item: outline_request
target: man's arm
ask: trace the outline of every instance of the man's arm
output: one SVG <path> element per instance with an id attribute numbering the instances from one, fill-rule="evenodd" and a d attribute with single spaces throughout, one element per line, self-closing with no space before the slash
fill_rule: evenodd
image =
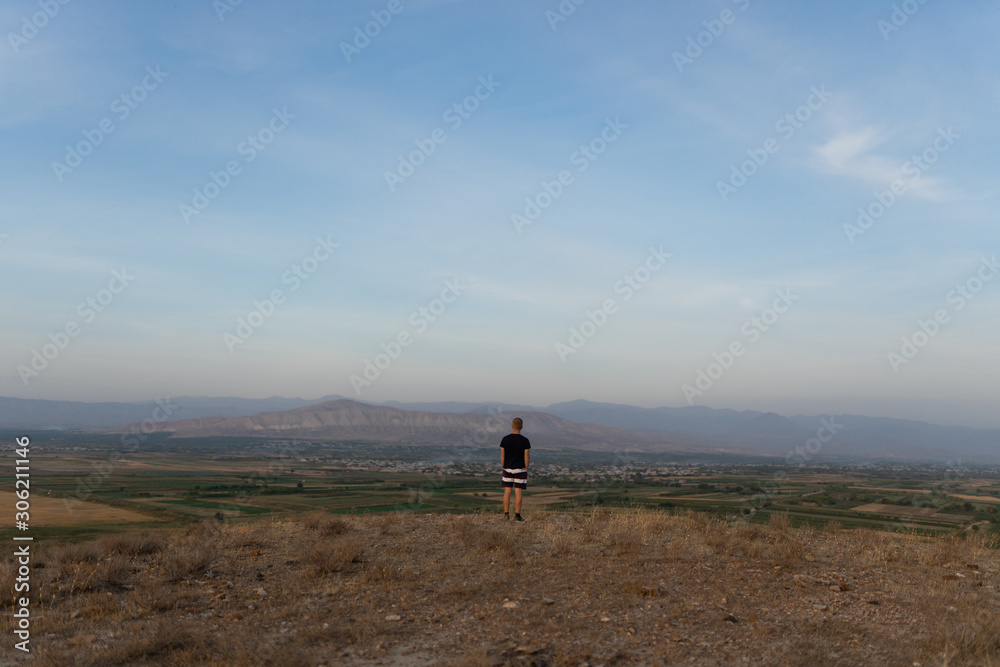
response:
<path id="1" fill-rule="evenodd" d="M 527 470 L 529 465 L 530 459 L 530 450 L 525 450 L 524 453 L 525 470 Z"/>
<path id="2" fill-rule="evenodd" d="M 503 467 L 504 463 L 504 448 L 502 447 L 500 448 L 501 454 L 501 467 Z"/>

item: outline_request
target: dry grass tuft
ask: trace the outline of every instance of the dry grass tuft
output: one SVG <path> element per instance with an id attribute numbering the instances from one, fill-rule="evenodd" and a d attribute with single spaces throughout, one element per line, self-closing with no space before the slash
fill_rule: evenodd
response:
<path id="1" fill-rule="evenodd" d="M 362 563 L 364 559 L 364 547 L 357 538 L 347 537 L 330 544 L 322 542 L 315 544 L 307 554 L 306 561 L 311 573 L 317 576 L 323 576 L 329 573 L 338 572 L 354 564 Z"/>
<path id="2" fill-rule="evenodd" d="M 303 517 L 303 523 L 304 527 L 311 531 L 315 531 L 325 535 L 335 536 L 344 534 L 350 530 L 350 524 L 345 518 L 337 516 L 332 516 L 324 512 L 314 512 Z"/>
<path id="3" fill-rule="evenodd" d="M 53 559 L 61 566 L 82 563 L 96 563 L 103 557 L 104 551 L 96 542 L 86 542 L 85 543 L 69 544 L 63 546 L 57 549 L 52 555 Z"/>
<path id="4" fill-rule="evenodd" d="M 219 552 L 215 542 L 185 541 L 163 554 L 160 560 L 161 577 L 167 582 L 176 582 L 193 575 L 199 574 L 208 568 L 212 561 L 218 557 Z"/>
<path id="5" fill-rule="evenodd" d="M 771 512 L 769 519 L 769 527 L 774 531 L 784 532 L 789 530 L 791 528 L 791 524 L 787 514 L 785 513 L 777 513 Z"/>
<path id="6" fill-rule="evenodd" d="M 97 548 L 107 554 L 128 556 L 133 558 L 138 556 L 157 553 L 163 550 L 164 543 L 161 538 L 145 535 L 137 535 L 119 534 L 102 537 L 97 542 Z"/>

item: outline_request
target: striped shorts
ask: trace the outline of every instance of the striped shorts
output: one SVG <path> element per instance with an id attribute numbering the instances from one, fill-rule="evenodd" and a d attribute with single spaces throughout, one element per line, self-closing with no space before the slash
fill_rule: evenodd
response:
<path id="1" fill-rule="evenodd" d="M 523 468 L 512 469 L 502 468 L 502 487 L 512 487 L 520 489 L 526 489 L 527 485 L 527 469 Z"/>

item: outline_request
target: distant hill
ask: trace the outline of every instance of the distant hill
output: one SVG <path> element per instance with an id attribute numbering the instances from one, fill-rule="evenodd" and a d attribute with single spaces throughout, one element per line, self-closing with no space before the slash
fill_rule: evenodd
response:
<path id="1" fill-rule="evenodd" d="M 743 411 L 695 406 L 650 408 L 580 400 L 541 407 L 483 402 L 389 402 L 380 406 L 411 412 L 479 416 L 499 409 L 510 416 L 543 413 L 574 423 L 609 427 L 632 433 L 627 438 L 620 435 L 609 437 L 609 443 L 643 443 L 660 442 L 784 457 L 816 437 L 824 416 L 786 416 L 749 410 Z M 918 421 L 851 415 L 832 415 L 832 424 L 842 425 L 832 439 L 823 444 L 813 461 L 925 460 L 1000 463 L 1000 431 L 930 424 Z M 8 398 L 0 397 L 0 429 L 113 429 L 152 418 L 157 404 L 150 401 L 131 403 L 92 403 Z M 313 399 L 274 397 L 261 399 L 197 397 L 170 398 L 173 411 L 166 422 L 243 417 L 294 410 L 345 398 L 337 395 Z M 357 405 L 380 405 L 353 400 Z"/>
<path id="2" fill-rule="evenodd" d="M 818 433 L 826 418 L 837 432 L 818 451 L 819 460 L 842 459 L 956 460 L 992 462 L 1000 461 L 1000 431 L 936 425 L 918 421 L 850 415 L 804 416 L 785 417 L 774 413 L 709 408 L 702 406 L 649 408 L 579 400 L 548 406 L 545 411 L 572 421 L 583 421 L 625 429 L 662 430 L 740 447 L 761 454 L 783 456 L 805 446 Z M 830 436 L 826 428 L 821 435 Z"/>
<path id="3" fill-rule="evenodd" d="M 511 415 L 504 412 L 500 418 L 476 413 L 453 413 L 405 410 L 388 406 L 378 406 L 342 399 L 280 412 L 272 412 L 242 417 L 212 417 L 157 424 L 156 431 L 173 433 L 173 437 L 268 437 L 336 440 L 363 440 L 392 443 L 449 445 L 466 443 L 482 446 L 496 446 L 500 438 L 508 432 Z M 517 412 L 526 422 L 525 433 L 536 447 L 586 449 L 600 451 L 630 450 L 635 451 L 701 453 L 740 453 L 731 448 L 722 448 L 695 438 L 663 432 L 638 432 L 591 424 L 576 423 L 545 413 Z M 113 432 L 128 432 L 133 426 L 127 426 Z"/>
<path id="4" fill-rule="evenodd" d="M 67 429 L 90 428 L 113 429 L 125 424 L 150 419 L 158 405 L 154 400 L 131 403 L 117 402 L 101 402 L 97 403 L 13 398 L 0 397 L 0 428 L 17 429 Z M 172 397 L 167 400 L 173 413 L 166 417 L 168 421 L 217 416 L 245 416 L 267 411 L 287 410 L 343 397 L 329 396 L 312 400 L 296 398 L 271 397 L 262 399 L 198 397 Z"/>
<path id="5" fill-rule="evenodd" d="M 157 405 L 156 401 L 126 402 L 91 402 L 57 401 L 0 397 L 0 428 L 17 429 L 73 429 L 88 428 L 111 429 L 150 418 Z M 212 417 L 230 417 L 249 416 L 264 412 L 282 411 L 347 398 L 339 395 L 329 395 L 314 399 L 274 397 L 255 399 L 232 397 L 200 397 L 182 396 L 169 398 L 172 412 L 165 421 L 174 421 Z M 528 406 L 511 406 L 494 403 L 444 402 L 426 402 L 404 403 L 391 401 L 382 404 L 403 409 L 434 412 L 475 412 L 484 414 L 499 407 L 505 410 L 536 411 L 540 409 Z"/>

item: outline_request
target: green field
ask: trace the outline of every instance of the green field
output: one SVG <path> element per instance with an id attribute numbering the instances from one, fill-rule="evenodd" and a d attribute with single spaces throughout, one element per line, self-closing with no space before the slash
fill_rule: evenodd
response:
<path id="1" fill-rule="evenodd" d="M 440 512 L 498 511 L 502 499 L 493 449 L 469 450 L 422 447 L 383 447 L 369 443 L 287 442 L 249 439 L 171 440 L 154 435 L 136 451 L 118 452 L 119 441 L 115 437 L 48 433 L 31 437 L 31 494 L 133 510 L 143 520 L 126 524 L 45 526 L 44 522 L 32 522 L 34 534 L 78 538 L 100 531 L 174 525 L 208 519 L 235 521 L 319 511 L 342 513 L 401 511 Z M 784 513 L 793 524 L 824 525 L 834 521 L 842 526 L 935 533 L 997 530 L 1000 505 L 1000 471 L 897 464 L 859 468 L 786 468 L 772 463 L 725 461 L 672 461 L 647 455 L 624 457 L 592 452 L 541 450 L 533 458 L 531 485 L 525 495 L 525 509 L 571 512 L 600 507 L 651 507 L 673 512 L 693 510 L 753 521 L 767 521 L 772 513 Z"/>

